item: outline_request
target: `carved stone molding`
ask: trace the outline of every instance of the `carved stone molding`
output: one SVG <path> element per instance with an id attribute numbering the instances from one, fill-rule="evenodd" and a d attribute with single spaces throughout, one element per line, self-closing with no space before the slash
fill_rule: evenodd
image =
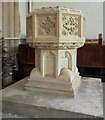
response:
<path id="1" fill-rule="evenodd" d="M 29 43 L 29 46 L 34 48 L 47 49 L 65 49 L 78 48 L 82 47 L 84 44 L 85 43 L 82 42 L 78 43 Z"/>

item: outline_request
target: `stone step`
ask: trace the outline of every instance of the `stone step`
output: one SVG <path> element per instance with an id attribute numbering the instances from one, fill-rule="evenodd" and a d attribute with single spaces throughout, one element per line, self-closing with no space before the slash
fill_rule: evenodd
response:
<path id="1" fill-rule="evenodd" d="M 41 88 L 48 89 L 58 90 L 67 91 L 73 91 L 71 84 L 66 83 L 68 84 L 64 83 L 66 84 L 60 83 L 47 82 L 42 80 L 43 81 L 32 81 L 34 82 L 30 81 L 24 86 L 29 87 Z"/>
<path id="2" fill-rule="evenodd" d="M 39 77 L 34 77 L 36 78 L 30 78 L 29 81 L 42 81 L 41 79 L 43 79 L 43 81 L 49 82 L 56 83 L 63 83 L 63 84 L 67 83 L 71 84 L 70 81 L 71 80 L 62 79 L 58 79 L 51 77 L 47 77 L 43 78 Z"/>
<path id="3" fill-rule="evenodd" d="M 58 90 L 50 89 L 46 88 L 48 89 L 43 88 L 39 88 L 31 87 L 25 87 L 27 91 L 28 90 L 37 92 L 41 92 L 51 94 L 61 95 L 65 96 L 74 97 L 74 92 L 72 91 L 66 91 Z"/>
<path id="4" fill-rule="evenodd" d="M 44 79 L 42 80 L 38 78 L 39 79 L 35 78 L 34 80 L 29 79 L 28 81 L 33 82 L 41 82 L 52 83 L 61 84 L 65 85 L 63 84 L 68 85 L 66 84 L 72 85 L 72 82 L 71 84 L 69 80 L 69 82 L 64 80 L 63 82 L 57 79 L 52 80 L 48 79 Z"/>

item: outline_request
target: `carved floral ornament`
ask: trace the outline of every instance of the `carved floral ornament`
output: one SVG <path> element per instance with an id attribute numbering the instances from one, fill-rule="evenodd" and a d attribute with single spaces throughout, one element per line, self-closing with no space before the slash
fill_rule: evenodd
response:
<path id="1" fill-rule="evenodd" d="M 71 35 L 75 36 L 79 36 L 79 16 L 77 15 L 63 15 L 62 20 L 63 22 L 62 35 L 67 36 L 73 36 Z"/>

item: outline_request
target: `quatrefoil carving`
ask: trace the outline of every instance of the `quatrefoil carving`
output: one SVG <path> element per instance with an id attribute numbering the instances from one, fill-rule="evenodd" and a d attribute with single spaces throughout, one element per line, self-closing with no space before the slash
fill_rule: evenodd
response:
<path id="1" fill-rule="evenodd" d="M 79 32 L 79 16 L 63 16 L 62 21 L 63 19 L 63 26 L 62 35 L 65 35 L 63 36 L 67 35 L 71 35 L 78 36 Z"/>
<path id="2" fill-rule="evenodd" d="M 54 35 L 55 37 L 56 31 L 55 33 L 56 29 L 56 16 L 55 15 L 51 15 L 49 16 L 39 16 L 38 19 L 38 24 L 39 22 L 38 27 L 38 35 L 46 35 L 44 36 L 49 35 Z"/>

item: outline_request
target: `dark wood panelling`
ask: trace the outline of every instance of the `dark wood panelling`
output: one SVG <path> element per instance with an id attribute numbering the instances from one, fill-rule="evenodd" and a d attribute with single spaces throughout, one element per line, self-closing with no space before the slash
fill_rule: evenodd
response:
<path id="1" fill-rule="evenodd" d="M 33 69 L 35 66 L 35 49 L 30 47 L 26 44 L 22 44 L 20 45 L 19 46 L 19 69 L 24 70 L 29 70 L 29 71 Z"/>
<path id="2" fill-rule="evenodd" d="M 98 68 L 105 68 L 105 54 L 104 56 L 105 50 L 105 46 L 103 45 L 99 45 L 89 44 L 85 44 L 83 47 L 78 49 L 77 56 L 77 66 L 80 67 L 90 67 L 95 68 L 93 67 Z"/>

